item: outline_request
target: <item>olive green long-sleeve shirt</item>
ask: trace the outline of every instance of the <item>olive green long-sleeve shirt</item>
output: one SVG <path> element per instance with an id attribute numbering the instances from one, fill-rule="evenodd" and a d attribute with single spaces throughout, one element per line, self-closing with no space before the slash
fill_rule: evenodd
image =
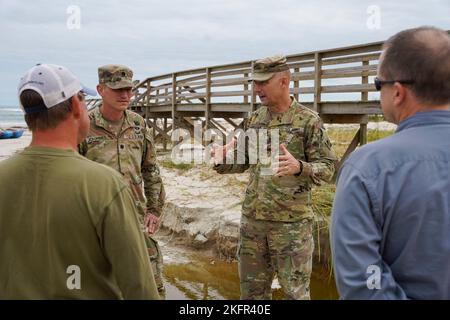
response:
<path id="1" fill-rule="evenodd" d="M 0 299 L 159 299 L 153 277 L 147 276 L 152 273 L 144 239 L 138 220 L 138 214 L 127 186 L 117 172 L 103 165 L 97 164 L 81 156 L 74 151 L 40 147 L 28 147 L 22 152 L 0 163 Z"/>

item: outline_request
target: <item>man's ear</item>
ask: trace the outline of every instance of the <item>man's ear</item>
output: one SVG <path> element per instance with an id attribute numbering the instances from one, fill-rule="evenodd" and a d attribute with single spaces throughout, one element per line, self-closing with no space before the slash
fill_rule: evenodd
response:
<path id="1" fill-rule="evenodd" d="M 289 88 L 290 81 L 289 81 L 288 77 L 287 77 L 283 75 L 284 76 L 280 77 L 280 82 L 282 87 L 286 87 Z"/>
<path id="2" fill-rule="evenodd" d="M 406 98 L 407 93 L 408 94 L 407 90 L 405 86 L 397 82 L 395 82 L 393 86 L 393 91 L 394 95 L 393 96 L 393 101 L 396 106 L 403 104 Z"/>
<path id="3" fill-rule="evenodd" d="M 81 108 L 83 108 L 81 101 L 78 99 L 77 95 L 75 95 L 71 97 L 71 103 L 72 115 L 73 115 L 75 119 L 77 119 L 81 118 L 82 111 Z"/>
<path id="4" fill-rule="evenodd" d="M 98 93 L 99 93 L 100 96 L 102 96 L 103 92 L 104 89 L 102 85 L 98 84 L 97 84 L 96 88 Z"/>

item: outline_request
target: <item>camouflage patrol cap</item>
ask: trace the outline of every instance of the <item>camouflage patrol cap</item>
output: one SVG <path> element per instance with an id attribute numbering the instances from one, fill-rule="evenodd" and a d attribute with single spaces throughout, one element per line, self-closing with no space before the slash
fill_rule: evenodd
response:
<path id="1" fill-rule="evenodd" d="M 252 78 L 254 81 L 265 81 L 270 79 L 275 73 L 284 71 L 289 69 L 286 57 L 282 55 L 276 55 L 258 60 L 254 63 Z"/>
<path id="2" fill-rule="evenodd" d="M 129 68 L 123 65 L 109 64 L 110 65 L 105 65 L 98 68 L 99 83 L 107 86 L 112 89 L 131 88 L 133 87 L 133 83 L 132 79 L 133 75 L 133 71 Z"/>

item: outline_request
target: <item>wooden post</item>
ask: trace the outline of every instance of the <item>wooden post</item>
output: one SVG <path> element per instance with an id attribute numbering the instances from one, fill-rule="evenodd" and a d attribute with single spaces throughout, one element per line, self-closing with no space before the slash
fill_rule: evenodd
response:
<path id="1" fill-rule="evenodd" d="M 251 101 L 250 108 L 251 112 L 255 111 L 256 105 L 255 107 L 256 102 L 256 98 L 254 88 L 254 81 L 252 76 L 251 85 Z M 254 61 L 252 61 L 251 66 L 251 72 L 253 76 L 254 68 Z"/>
<path id="2" fill-rule="evenodd" d="M 174 130 L 176 129 L 175 125 L 176 119 L 176 111 L 177 97 L 176 99 L 177 93 L 176 95 L 177 85 L 176 75 L 174 72 L 172 75 L 172 107 L 171 111 L 172 119 L 172 129 Z"/>
<path id="3" fill-rule="evenodd" d="M 148 81 L 147 84 L 146 92 L 146 96 L 143 100 L 143 104 L 145 109 L 145 118 L 146 124 L 149 119 L 149 117 L 148 115 L 150 111 L 149 112 L 150 102 L 149 104 L 151 87 L 150 85 L 151 81 Z"/>
<path id="4" fill-rule="evenodd" d="M 246 94 L 244 94 L 244 101 L 242 101 L 246 104 L 248 104 L 248 95 Z M 248 87 L 248 82 L 249 81 L 245 82 L 244 87 L 244 91 L 248 91 L 249 85 Z M 248 73 L 244 73 L 244 78 L 247 78 L 248 77 Z"/>
<path id="5" fill-rule="evenodd" d="M 152 137 L 153 135 L 153 138 L 155 138 L 157 134 L 155 127 L 157 124 L 157 118 L 153 117 L 153 122 L 155 126 L 152 126 L 153 133 Z"/>
<path id="6" fill-rule="evenodd" d="M 166 134 L 167 132 L 167 117 L 164 117 L 163 122 L 163 130 Z M 163 137 L 163 150 L 166 151 L 167 151 L 167 138 L 165 137 Z"/>
<path id="7" fill-rule="evenodd" d="M 151 102 L 151 81 L 148 81 L 147 84 L 146 95 L 145 99 L 147 107 L 148 106 L 149 106 Z"/>
<path id="8" fill-rule="evenodd" d="M 368 101 L 368 91 L 365 91 L 361 92 L 361 100 L 364 101 Z M 368 84 L 368 75 L 364 75 L 362 77 L 362 84 Z M 362 63 L 363 66 L 369 66 L 369 61 L 365 60 Z M 366 73 L 368 74 L 368 72 Z"/>
<path id="9" fill-rule="evenodd" d="M 211 96 L 210 98 L 211 90 L 211 72 L 210 68 L 207 67 L 205 71 L 206 81 L 206 87 L 205 106 L 205 123 L 204 130 L 207 130 L 209 126 L 210 118 L 210 104 Z"/>
<path id="10" fill-rule="evenodd" d="M 359 135 L 359 139 L 360 145 L 363 145 L 367 143 L 367 124 L 365 123 L 361 123 L 360 126 Z"/>
<path id="11" fill-rule="evenodd" d="M 294 97 L 298 102 L 299 100 L 299 91 L 295 92 L 297 90 L 299 90 L 299 82 L 300 81 L 296 80 L 294 81 Z M 294 68 L 294 74 L 298 73 L 300 72 L 300 68 Z"/>
<path id="12" fill-rule="evenodd" d="M 314 78 L 314 101 L 313 108 L 316 112 L 320 112 L 319 108 L 319 104 L 321 101 L 321 72 L 322 62 L 321 55 L 319 52 L 315 52 L 314 67 L 314 73 L 315 71 Z"/>
<path id="13" fill-rule="evenodd" d="M 360 145 L 363 145 L 367 143 L 367 124 L 365 123 L 360 123 L 360 129 L 359 131 L 360 135 L 359 139 L 360 141 Z M 368 101 L 368 91 L 365 91 L 361 92 L 361 100 L 364 101 Z M 363 75 L 362 78 L 362 84 L 368 84 L 368 75 Z M 362 63 L 363 66 L 367 66 L 369 65 L 369 61 L 365 59 Z"/>

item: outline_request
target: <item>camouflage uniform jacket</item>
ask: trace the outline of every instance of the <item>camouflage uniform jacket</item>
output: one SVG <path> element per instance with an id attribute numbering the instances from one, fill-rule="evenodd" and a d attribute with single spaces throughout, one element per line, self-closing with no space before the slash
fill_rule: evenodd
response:
<path id="1" fill-rule="evenodd" d="M 143 216 L 147 212 L 160 216 L 165 197 L 165 193 L 160 174 L 159 168 L 156 163 L 156 152 L 151 133 L 144 120 L 141 116 L 129 110 L 125 110 L 125 118 L 118 135 L 109 130 L 110 124 L 101 115 L 99 108 L 96 108 L 89 113 L 90 123 L 90 128 L 88 136 L 79 146 L 79 150 L 80 154 L 96 162 L 104 164 L 120 172 L 130 186 L 138 210 Z"/>
<path id="2" fill-rule="evenodd" d="M 279 135 L 279 144 L 284 143 L 291 154 L 303 164 L 303 170 L 299 176 L 292 175 L 280 177 L 260 174 L 263 166 L 259 160 L 254 164 L 249 164 L 249 148 L 247 143 L 245 149 L 245 164 L 223 164 L 217 165 L 213 168 L 219 173 L 241 173 L 250 168 L 250 177 L 243 204 L 242 213 L 247 216 L 259 220 L 287 222 L 294 222 L 313 217 L 313 213 L 311 205 L 311 187 L 331 179 L 334 173 L 334 163 L 336 159 L 328 137 L 323 127 L 323 123 L 317 113 L 302 105 L 292 98 L 292 103 L 287 111 L 272 119 L 268 107 L 262 106 L 251 115 L 245 127 L 246 130 L 250 128 L 259 129 L 267 129 L 269 138 L 273 129 L 278 129 Z M 236 161 L 237 155 L 236 148 L 234 154 Z"/>

